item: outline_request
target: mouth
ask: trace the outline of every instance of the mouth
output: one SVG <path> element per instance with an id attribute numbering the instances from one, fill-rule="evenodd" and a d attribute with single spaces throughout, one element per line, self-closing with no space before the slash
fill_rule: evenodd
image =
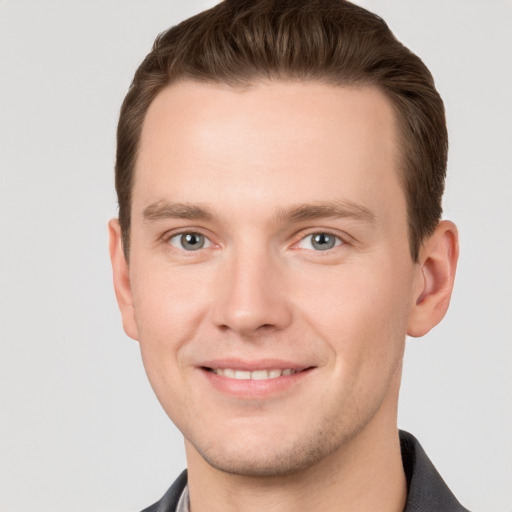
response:
<path id="1" fill-rule="evenodd" d="M 302 372 L 311 368 L 300 369 L 292 368 L 283 368 L 250 370 L 243 370 L 231 368 L 214 368 L 202 367 L 207 371 L 211 372 L 217 375 L 231 379 L 240 380 L 254 380 L 258 381 L 276 379 L 280 377 L 287 376 Z"/>
<path id="2" fill-rule="evenodd" d="M 222 395 L 244 400 L 251 399 L 265 399 L 273 397 L 282 396 L 298 388 L 304 380 L 314 373 L 317 367 L 289 361 L 273 359 L 264 359 L 248 361 L 236 359 L 217 360 L 203 361 L 198 368 L 214 390 L 220 391 Z"/>

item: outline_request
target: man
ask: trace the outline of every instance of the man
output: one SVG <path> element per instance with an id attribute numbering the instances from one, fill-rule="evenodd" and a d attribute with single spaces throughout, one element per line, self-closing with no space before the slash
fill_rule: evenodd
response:
<path id="1" fill-rule="evenodd" d="M 228 0 L 162 34 L 138 70 L 122 108 L 119 122 L 116 180 L 120 217 L 109 222 L 115 290 L 127 335 L 139 341 L 146 372 L 162 407 L 184 435 L 188 473 L 183 473 L 151 511 L 454 511 L 465 510 L 448 489 L 413 436 L 397 431 L 396 418 L 405 336 L 423 336 L 443 318 L 450 300 L 458 253 L 457 229 L 451 222 L 440 220 L 448 141 L 442 102 L 422 61 L 397 42 L 381 18 L 343 0 Z"/>

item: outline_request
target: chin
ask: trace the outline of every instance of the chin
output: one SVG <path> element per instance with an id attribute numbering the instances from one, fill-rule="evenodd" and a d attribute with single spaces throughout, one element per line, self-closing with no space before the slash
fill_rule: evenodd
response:
<path id="1" fill-rule="evenodd" d="M 230 456 L 223 454 L 200 453 L 201 455 L 208 464 L 216 469 L 229 474 L 252 477 L 283 477 L 297 473 L 306 469 L 318 462 L 323 456 L 319 453 L 301 452 L 287 453 L 259 454 L 257 458 L 251 454 L 238 454 Z"/>
<path id="2" fill-rule="evenodd" d="M 285 477 L 309 469 L 325 459 L 334 452 L 340 449 L 343 444 L 345 437 L 338 432 L 337 436 L 329 435 L 323 430 L 314 435 L 306 436 L 293 441 L 282 436 L 275 436 L 266 442 L 260 438 L 251 443 L 250 439 L 240 439 L 238 443 L 230 441 L 229 446 L 211 443 L 207 448 L 195 445 L 195 449 L 210 466 L 225 473 L 251 477 Z"/>

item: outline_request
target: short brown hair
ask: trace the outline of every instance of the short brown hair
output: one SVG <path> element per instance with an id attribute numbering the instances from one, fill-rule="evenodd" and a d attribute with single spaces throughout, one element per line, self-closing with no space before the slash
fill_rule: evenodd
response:
<path id="1" fill-rule="evenodd" d="M 384 21 L 376 15 L 345 0 L 226 0 L 212 8 L 188 19 L 159 35 L 150 52 L 137 70 L 121 109 L 117 135 L 116 183 L 119 206 L 119 217 L 125 254 L 128 258 L 131 215 L 131 199 L 138 148 L 144 118 L 149 106 L 158 93 L 168 84 L 180 80 L 226 83 L 235 86 L 249 85 L 259 79 L 274 79 L 318 81 L 341 86 L 368 85 L 377 87 L 388 97 L 397 115 L 400 145 L 400 175 L 407 201 L 410 250 L 413 260 L 417 261 L 420 246 L 424 239 L 433 233 L 441 218 L 448 145 L 444 106 L 431 74 L 423 62 L 396 39 Z"/>

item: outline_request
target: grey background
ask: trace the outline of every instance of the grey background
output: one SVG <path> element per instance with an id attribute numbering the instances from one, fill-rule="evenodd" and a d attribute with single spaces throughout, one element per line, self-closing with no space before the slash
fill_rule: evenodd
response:
<path id="1" fill-rule="evenodd" d="M 185 464 L 181 438 L 156 401 L 144 374 L 136 343 L 124 336 L 112 288 L 107 246 L 107 220 L 116 213 L 113 173 L 116 116 L 132 75 L 158 32 L 216 2 L 153 0 L 94 1 L 64 0 L 5 0 L 0 3 L 0 243 L 0 511 L 6 512 L 136 511 L 158 499 Z M 445 212 L 460 227 L 461 255 L 453 303 L 445 321 L 425 338 L 408 342 L 398 424 L 416 435 L 454 492 L 469 508 L 488 512 L 512 510 L 512 156 L 512 3 L 508 0 L 360 0 L 360 4 L 382 15 L 400 39 L 418 53 L 432 70 L 447 107 L 451 144 Z"/>

